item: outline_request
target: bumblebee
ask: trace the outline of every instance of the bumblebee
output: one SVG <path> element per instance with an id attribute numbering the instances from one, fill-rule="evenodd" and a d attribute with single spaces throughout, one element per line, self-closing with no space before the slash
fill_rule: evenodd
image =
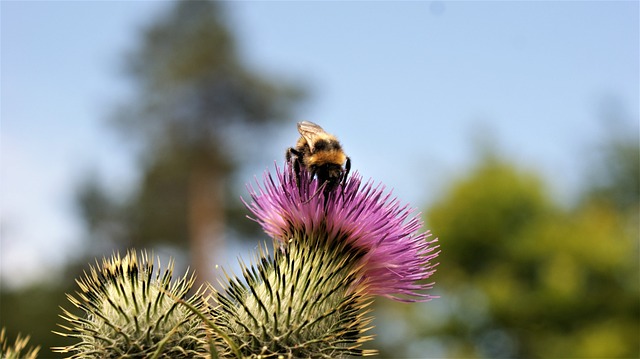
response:
<path id="1" fill-rule="evenodd" d="M 316 124 L 308 121 L 304 121 L 297 124 L 298 131 L 302 135 L 297 142 L 295 148 L 288 148 L 286 155 L 286 161 L 292 163 L 294 172 L 298 185 L 300 182 L 300 175 L 302 170 L 307 170 L 311 178 L 316 177 L 326 193 L 333 190 L 338 184 L 346 179 L 350 170 L 351 164 L 350 158 L 343 152 L 341 144 L 336 137 L 326 132 L 323 128 Z"/>

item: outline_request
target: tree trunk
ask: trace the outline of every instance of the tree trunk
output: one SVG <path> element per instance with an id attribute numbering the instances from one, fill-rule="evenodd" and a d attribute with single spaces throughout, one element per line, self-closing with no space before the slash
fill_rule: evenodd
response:
<path id="1" fill-rule="evenodd" d="M 214 273 L 215 267 L 215 253 L 223 252 L 224 217 L 223 206 L 223 194 L 224 182 L 221 176 L 210 166 L 198 166 L 190 173 L 188 193 L 188 206 L 189 246 L 192 268 L 197 275 L 196 286 L 208 282 L 217 287 Z"/>

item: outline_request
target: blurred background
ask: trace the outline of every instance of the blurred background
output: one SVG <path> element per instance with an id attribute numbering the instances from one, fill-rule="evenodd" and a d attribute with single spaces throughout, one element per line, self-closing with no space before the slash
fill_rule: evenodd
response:
<path id="1" fill-rule="evenodd" d="M 247 216 L 239 197 L 249 198 L 245 186 L 284 159 L 284 151 L 297 140 L 296 121 L 314 121 L 339 137 L 357 172 L 384 185 L 422 214 L 427 228 L 440 238 L 441 253 L 434 292 L 441 298 L 419 305 L 376 300 L 374 346 L 387 358 L 632 358 L 640 356 L 639 203 L 640 199 L 639 90 L 639 2 L 212 2 L 204 1 L 54 2 L 0 2 L 1 26 L 1 121 L 2 181 L 0 326 L 6 326 L 10 338 L 21 332 L 43 347 L 41 357 L 54 357 L 48 347 L 67 343 L 53 334 L 61 307 L 70 308 L 63 293 L 75 291 L 74 281 L 94 259 L 133 247 L 149 249 L 164 260 L 175 257 L 178 276 L 190 266 L 202 281 L 215 279 L 221 267 L 235 269 L 238 256 L 248 261 L 258 242 L 269 240 Z"/>

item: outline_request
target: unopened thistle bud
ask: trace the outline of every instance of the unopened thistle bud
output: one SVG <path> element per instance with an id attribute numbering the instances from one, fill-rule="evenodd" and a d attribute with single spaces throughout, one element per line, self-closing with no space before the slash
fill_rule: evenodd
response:
<path id="1" fill-rule="evenodd" d="M 142 252 L 139 259 L 135 251 L 129 251 L 124 258 L 114 254 L 110 259 L 103 258 L 102 263 L 90 268 L 90 272 L 77 281 L 80 288 L 75 297 L 68 294 L 69 301 L 83 312 L 79 317 L 66 309 L 61 317 L 67 321 L 69 325 L 60 325 L 66 332 L 59 335 L 77 338 L 79 342 L 67 347 L 54 348 L 55 352 L 70 353 L 72 358 L 152 357 L 159 358 L 194 358 L 207 356 L 207 329 L 200 319 L 178 301 L 183 301 L 203 312 L 207 306 L 199 290 L 192 297 L 187 296 L 194 283 L 194 276 L 187 273 L 177 281 L 172 281 L 173 261 L 163 272 L 159 269 L 154 272 L 154 260 Z"/>
<path id="2" fill-rule="evenodd" d="M 218 340 L 222 352 L 228 357 L 238 356 L 266 358 L 336 358 L 365 355 L 375 353 L 360 348 L 361 344 L 371 338 L 362 334 L 369 329 L 368 307 L 371 301 L 358 289 L 349 285 L 357 281 L 359 253 L 339 244 L 323 246 L 317 237 L 294 237 L 285 247 L 277 248 L 272 256 L 262 251 L 257 263 L 251 268 L 243 267 L 243 279 L 228 278 L 228 286 L 225 293 L 216 293 L 215 298 L 219 305 L 213 311 L 216 324 L 227 334 L 238 349 L 235 354 L 225 341 Z M 342 258 L 339 262 L 331 258 Z"/>

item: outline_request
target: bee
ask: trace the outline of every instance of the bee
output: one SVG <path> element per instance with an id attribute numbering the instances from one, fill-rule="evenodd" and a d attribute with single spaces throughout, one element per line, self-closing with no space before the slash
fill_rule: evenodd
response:
<path id="1" fill-rule="evenodd" d="M 298 131 L 301 135 L 296 144 L 295 148 L 287 148 L 286 157 L 287 162 L 292 162 L 294 172 L 298 185 L 300 182 L 300 175 L 302 170 L 307 170 L 311 178 L 316 176 L 321 186 L 324 186 L 325 193 L 332 191 L 339 183 L 345 181 L 349 173 L 351 165 L 350 159 L 344 152 L 340 143 L 336 137 L 326 132 L 323 128 L 316 124 L 308 121 L 304 121 L 297 124 Z"/>

